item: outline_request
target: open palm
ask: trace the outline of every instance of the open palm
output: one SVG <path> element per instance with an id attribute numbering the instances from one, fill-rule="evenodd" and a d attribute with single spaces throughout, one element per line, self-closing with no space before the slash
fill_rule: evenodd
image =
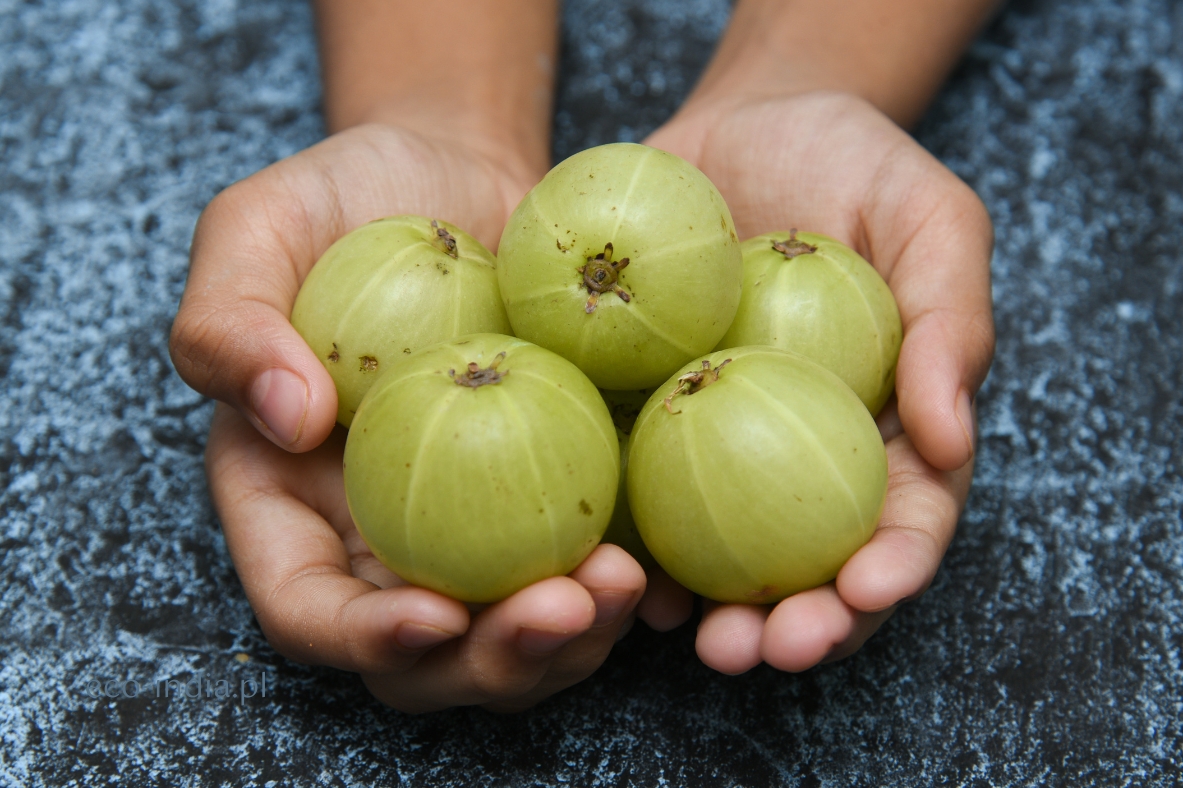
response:
<path id="1" fill-rule="evenodd" d="M 436 593 L 406 585 L 374 559 L 356 531 L 345 502 L 341 465 L 345 431 L 334 428 L 338 402 L 331 377 L 287 320 L 301 283 L 324 249 L 347 231 L 383 215 L 416 214 L 452 221 L 494 248 L 507 216 L 531 184 L 532 175 L 456 138 L 430 139 L 410 131 L 383 125 L 356 126 L 230 187 L 212 202 L 200 219 L 193 243 L 190 277 L 174 327 L 171 348 L 178 371 L 196 389 L 221 401 L 213 421 L 206 458 L 211 491 L 237 571 L 263 630 L 275 648 L 292 659 L 360 672 L 376 697 L 400 709 L 414 712 L 474 703 L 505 710 L 526 707 L 588 675 L 603 661 L 646 586 L 643 571 L 623 550 L 601 546 L 570 576 L 547 579 L 479 612 Z"/>
<path id="2" fill-rule="evenodd" d="M 975 427 L 971 401 L 989 369 L 994 339 L 989 274 L 993 238 L 990 220 L 975 194 L 886 117 L 864 101 L 843 94 L 813 93 L 786 98 L 760 99 L 687 107 L 646 142 L 689 159 L 709 176 L 729 203 L 741 238 L 794 228 L 831 235 L 856 249 L 873 264 L 891 287 L 900 309 L 905 334 L 897 372 L 896 397 L 877 419 L 887 444 L 889 480 L 886 508 L 873 539 L 848 561 L 834 583 L 790 597 L 774 607 L 706 604 L 696 647 L 705 663 L 723 672 L 737 674 L 763 661 L 784 670 L 799 670 L 855 652 L 901 602 L 919 596 L 931 582 L 952 537 L 971 482 Z"/>

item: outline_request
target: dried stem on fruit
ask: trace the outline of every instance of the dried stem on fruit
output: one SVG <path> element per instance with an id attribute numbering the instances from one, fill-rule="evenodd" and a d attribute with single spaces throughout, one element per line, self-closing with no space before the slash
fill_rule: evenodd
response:
<path id="1" fill-rule="evenodd" d="M 781 242 L 773 241 L 772 248 L 781 253 L 788 259 L 792 259 L 798 256 L 815 253 L 818 247 L 796 239 L 797 229 L 793 228 L 790 232 L 790 238 L 786 241 Z"/>
<path id="2" fill-rule="evenodd" d="M 443 252 L 454 258 L 458 258 L 457 242 L 455 237 L 446 229 L 441 226 L 438 221 L 433 219 L 431 225 L 435 232 L 435 240 Z"/>
<path id="3" fill-rule="evenodd" d="M 607 243 L 603 252 L 589 259 L 586 265 L 577 269 L 583 276 L 583 282 L 589 293 L 585 308 L 587 315 L 594 312 L 601 294 L 610 291 L 615 292 L 625 304 L 631 301 L 631 295 L 617 284 L 620 271 L 627 267 L 630 261 L 628 257 L 612 262 L 613 244 Z"/>
<path id="4" fill-rule="evenodd" d="M 691 395 L 718 381 L 720 371 L 733 360 L 728 358 L 712 370 L 709 360 L 702 360 L 702 370 L 686 373 L 678 378 L 678 385 L 669 397 L 665 398 L 664 404 L 668 412 L 674 415 L 681 412 L 672 411 L 672 400 L 682 394 Z"/>
<path id="5" fill-rule="evenodd" d="M 449 376 L 453 378 L 456 384 L 476 389 L 484 385 L 491 385 L 500 383 L 503 378 L 509 374 L 509 370 L 499 372 L 497 368 L 507 355 L 504 351 L 497 355 L 487 368 L 480 368 L 476 362 L 472 362 L 467 365 L 467 371 L 458 377 L 454 369 L 449 369 Z"/>

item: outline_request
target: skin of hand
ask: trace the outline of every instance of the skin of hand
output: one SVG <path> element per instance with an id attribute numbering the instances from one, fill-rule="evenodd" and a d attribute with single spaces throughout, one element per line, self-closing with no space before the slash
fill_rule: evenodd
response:
<path id="1" fill-rule="evenodd" d="M 294 660 L 357 672 L 378 699 L 407 713 L 478 704 L 499 712 L 523 709 L 591 674 L 631 622 L 646 585 L 645 573 L 622 549 L 601 545 L 568 577 L 550 578 L 480 610 L 424 589 L 408 586 L 379 563 L 360 540 L 346 506 L 341 468 L 345 431 L 335 426 L 336 394 L 331 378 L 287 320 L 301 283 L 322 252 L 344 233 L 379 217 L 410 213 L 453 221 L 494 249 L 510 211 L 545 170 L 550 115 L 547 52 L 553 63 L 555 7 L 535 0 L 440 0 L 435 5 L 403 0 L 328 0 L 317 5 L 331 138 L 227 188 L 204 210 L 193 236 L 190 273 L 171 339 L 171 355 L 182 378 L 200 392 L 218 400 L 205 455 L 210 489 L 236 569 L 263 631 L 276 650 Z M 449 42 L 449 57 L 439 57 L 440 40 Z M 442 40 L 440 19 L 449 20 Z M 374 73 L 402 75 L 381 80 Z"/>
<path id="2" fill-rule="evenodd" d="M 694 162 L 717 185 L 731 209 L 741 237 L 794 228 L 824 233 L 847 243 L 870 261 L 889 284 L 900 308 L 905 333 L 897 374 L 896 395 L 877 419 L 886 443 L 890 473 L 886 506 L 874 537 L 847 562 L 834 583 L 794 595 L 772 607 L 706 603 L 695 646 L 705 664 L 727 674 L 742 673 L 763 661 L 781 670 L 798 671 L 854 653 L 902 602 L 916 598 L 928 587 L 952 538 L 971 483 L 975 437 L 973 397 L 988 373 L 994 342 L 989 266 L 993 245 L 992 223 L 977 196 L 868 101 L 847 93 L 820 91 L 779 96 L 753 95 L 692 102 L 646 142 Z M 644 608 L 660 607 L 674 624 L 690 593 L 663 586 L 661 600 L 644 600 Z"/>

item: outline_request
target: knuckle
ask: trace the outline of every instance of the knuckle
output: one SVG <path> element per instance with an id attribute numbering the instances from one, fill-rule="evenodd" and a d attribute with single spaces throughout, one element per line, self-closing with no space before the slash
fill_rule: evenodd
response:
<path id="1" fill-rule="evenodd" d="M 995 352 L 996 344 L 996 335 L 992 313 L 988 310 L 971 316 L 968 326 L 970 337 L 970 347 L 976 359 L 980 360 L 980 369 L 973 370 L 984 379 L 986 370 L 991 366 Z"/>
<path id="2" fill-rule="evenodd" d="M 327 644 L 330 650 L 339 641 L 340 631 L 339 625 L 326 629 L 317 625 L 322 618 L 316 614 L 315 600 L 333 591 L 325 586 L 332 583 L 336 568 L 328 565 L 311 565 L 283 579 L 270 588 L 248 589 L 255 615 L 266 638 L 275 650 L 289 659 L 308 664 L 320 662 Z M 349 653 L 347 645 L 343 652 Z"/>
<path id="3" fill-rule="evenodd" d="M 246 394 L 243 389 L 254 368 L 255 350 L 275 337 L 278 312 L 268 305 L 246 297 L 230 301 L 202 298 L 185 305 L 178 314 L 170 336 L 170 355 L 177 371 L 184 381 L 201 393 L 223 400 L 245 399 Z"/>
<path id="4" fill-rule="evenodd" d="M 893 501 L 898 501 L 902 505 L 892 506 L 884 519 L 884 526 L 904 528 L 919 534 L 924 534 L 938 542 L 945 542 L 943 535 L 954 527 L 960 513 L 960 507 L 946 486 L 939 472 L 934 469 L 908 469 L 891 473 L 889 484 Z"/>
<path id="5" fill-rule="evenodd" d="M 569 687 L 582 681 L 591 676 L 595 671 L 605 660 L 611 648 L 611 643 L 607 643 L 589 652 L 583 653 L 576 659 L 558 660 L 547 673 L 547 682 L 554 685 L 557 689 Z"/>
<path id="6" fill-rule="evenodd" d="M 976 233 L 993 239 L 993 224 L 992 219 L 985 204 L 976 192 L 965 182 L 958 178 L 959 187 L 952 203 L 964 219 L 965 226 L 972 229 Z"/>
<path id="7" fill-rule="evenodd" d="M 205 300 L 185 304 L 178 314 L 170 335 L 170 356 L 178 373 L 186 383 L 203 394 L 218 395 L 219 365 L 223 347 L 235 334 L 235 321 L 227 309 Z"/>
<path id="8" fill-rule="evenodd" d="M 465 666 L 471 690 L 479 698 L 478 703 L 489 703 L 509 700 L 522 695 L 534 687 L 540 679 L 539 671 L 515 664 L 510 660 L 498 660 L 491 663 L 483 662 L 467 657 Z"/>

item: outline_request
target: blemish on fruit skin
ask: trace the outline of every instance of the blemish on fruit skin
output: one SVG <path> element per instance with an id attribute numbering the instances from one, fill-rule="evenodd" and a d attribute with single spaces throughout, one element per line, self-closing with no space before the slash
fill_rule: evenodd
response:
<path id="1" fill-rule="evenodd" d="M 579 503 L 579 507 L 581 512 L 585 515 L 590 516 L 594 512 L 586 500 L 581 499 Z"/>
<path id="2" fill-rule="evenodd" d="M 359 359 L 360 366 L 358 371 L 365 372 L 372 372 L 377 370 L 379 366 L 379 362 L 376 357 L 365 355 L 367 356 L 360 356 Z"/>
<path id="3" fill-rule="evenodd" d="M 747 596 L 755 602 L 764 600 L 770 598 L 772 594 L 776 591 L 776 587 L 771 585 L 767 585 L 760 589 L 748 592 Z"/>

